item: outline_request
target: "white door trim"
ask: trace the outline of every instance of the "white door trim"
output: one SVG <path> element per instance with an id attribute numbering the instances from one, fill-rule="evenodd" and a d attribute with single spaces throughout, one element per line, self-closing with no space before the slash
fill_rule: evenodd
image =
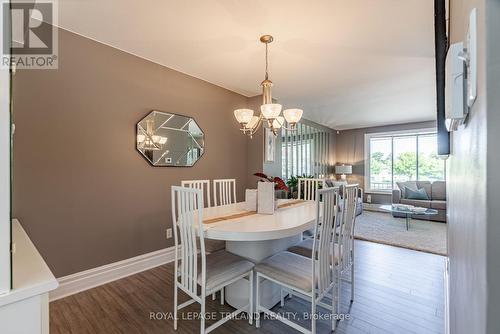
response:
<path id="1" fill-rule="evenodd" d="M 11 279 L 11 257 L 10 250 L 11 238 L 10 195 L 11 191 L 10 176 L 10 160 L 11 156 L 10 149 L 10 143 L 11 139 L 10 134 L 10 76 L 9 69 L 4 68 L 0 68 L 0 162 L 0 294 L 8 292 L 11 286 L 10 277 Z M 4 34 L 0 33 L 0 50 L 3 50 L 3 44 L 11 41 L 4 41 Z M 3 27 L 4 14 L 0 12 L 0 27 Z"/>

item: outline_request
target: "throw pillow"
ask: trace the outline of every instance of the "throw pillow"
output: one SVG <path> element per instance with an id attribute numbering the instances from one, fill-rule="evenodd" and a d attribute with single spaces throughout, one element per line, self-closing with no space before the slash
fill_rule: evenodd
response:
<path id="1" fill-rule="evenodd" d="M 400 190 L 401 194 L 401 198 L 406 198 L 405 189 L 408 188 L 409 188 L 416 191 L 418 188 L 416 182 L 417 181 L 407 181 L 403 182 L 396 182 L 396 183 Z"/>
<path id="2" fill-rule="evenodd" d="M 406 199 L 423 200 L 429 200 L 427 193 L 424 188 L 421 188 L 417 190 L 416 191 L 410 188 L 406 187 L 405 191 L 406 197 Z"/>

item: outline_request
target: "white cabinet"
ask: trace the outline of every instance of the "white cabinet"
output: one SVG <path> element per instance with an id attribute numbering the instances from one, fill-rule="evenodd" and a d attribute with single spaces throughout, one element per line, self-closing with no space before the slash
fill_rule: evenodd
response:
<path id="1" fill-rule="evenodd" d="M 10 292 L 0 295 L 0 333 L 5 334 L 49 334 L 49 307 L 48 292 L 56 288 L 58 285 L 57 281 L 29 238 L 18 221 L 14 218 L 12 226 L 13 232 L 12 238 L 15 245 L 15 251 L 13 255 L 13 288 Z"/>
<path id="2" fill-rule="evenodd" d="M 44 292 L 44 294 L 31 297 L 0 307 L 0 332 L 8 334 L 29 334 L 36 333 L 49 334 L 48 303 L 48 294 Z"/>

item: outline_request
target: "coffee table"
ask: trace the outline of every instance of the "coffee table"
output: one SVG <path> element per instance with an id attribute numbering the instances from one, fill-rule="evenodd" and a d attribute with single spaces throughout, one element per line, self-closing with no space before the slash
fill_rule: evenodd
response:
<path id="1" fill-rule="evenodd" d="M 406 230 L 409 230 L 410 222 L 413 214 L 414 215 L 429 215 L 427 216 L 433 215 L 437 215 L 438 211 L 434 209 L 427 209 L 426 211 L 418 212 L 413 211 L 409 209 L 399 208 L 392 205 L 384 205 L 380 206 L 380 208 L 386 211 L 403 214 L 405 215 Z"/>

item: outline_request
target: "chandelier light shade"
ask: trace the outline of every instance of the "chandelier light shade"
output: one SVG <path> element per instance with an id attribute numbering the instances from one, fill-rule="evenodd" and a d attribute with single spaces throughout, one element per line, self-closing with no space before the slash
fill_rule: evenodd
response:
<path id="1" fill-rule="evenodd" d="M 251 137 L 259 129 L 262 124 L 265 127 L 269 127 L 276 137 L 278 130 L 283 129 L 281 128 L 291 131 L 296 130 L 296 125 L 300 120 L 303 114 L 303 110 L 295 108 L 284 110 L 282 116 L 282 105 L 277 103 L 273 103 L 271 91 L 273 84 L 268 75 L 268 44 L 273 41 L 273 37 L 270 35 L 264 35 L 260 37 L 260 41 L 265 44 L 266 49 L 265 58 L 265 79 L 261 82 L 263 102 L 260 108 L 260 116 L 254 115 L 254 111 L 250 109 L 238 109 L 234 110 L 234 115 L 240 126 L 240 130 Z M 262 121 L 266 119 L 266 123 Z"/>
<path id="2" fill-rule="evenodd" d="M 295 109 L 287 109 L 283 111 L 283 115 L 287 122 L 291 124 L 293 126 L 300 121 L 301 118 L 303 113 L 303 110 L 294 108 Z"/>
<path id="3" fill-rule="evenodd" d="M 280 115 L 281 113 L 282 105 L 280 104 L 265 104 L 261 105 L 261 111 L 264 118 L 269 119 L 274 119 Z"/>
<path id="4" fill-rule="evenodd" d="M 244 126 L 248 129 L 254 129 L 258 124 L 260 120 L 259 116 L 253 116 L 246 126 Z"/>
<path id="5" fill-rule="evenodd" d="M 280 129 L 285 123 L 285 118 L 282 116 L 277 116 L 273 121 L 272 126 L 273 128 Z"/>
<path id="6" fill-rule="evenodd" d="M 241 124 L 245 125 L 249 123 L 253 117 L 254 111 L 250 109 L 238 109 L 234 111 L 234 115 L 238 122 Z"/>
<path id="7" fill-rule="evenodd" d="M 162 145 L 166 144 L 167 140 L 167 138 L 165 137 L 160 136 L 156 135 L 152 137 L 154 142 L 159 144 Z"/>

